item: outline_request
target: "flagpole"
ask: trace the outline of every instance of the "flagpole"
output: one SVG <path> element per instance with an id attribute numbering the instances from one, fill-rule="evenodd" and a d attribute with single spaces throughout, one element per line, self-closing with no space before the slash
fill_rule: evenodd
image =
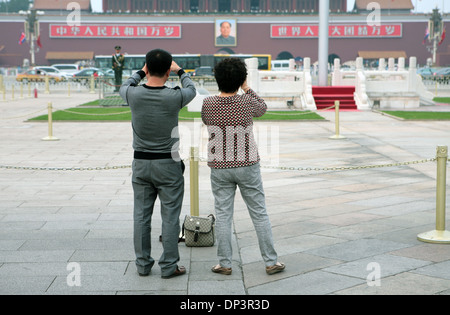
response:
<path id="1" fill-rule="evenodd" d="M 436 67 L 437 55 L 437 38 L 436 34 L 433 38 L 433 63 Z"/>
<path id="2" fill-rule="evenodd" d="M 30 45 L 31 61 L 31 65 L 33 66 L 37 65 L 35 63 L 35 47 L 34 36 L 33 32 L 30 32 Z"/>
<path id="3" fill-rule="evenodd" d="M 328 86 L 328 63 L 329 41 L 329 0 L 320 0 L 319 3 L 319 41 L 318 51 L 319 71 L 318 76 L 319 82 L 319 86 Z"/>

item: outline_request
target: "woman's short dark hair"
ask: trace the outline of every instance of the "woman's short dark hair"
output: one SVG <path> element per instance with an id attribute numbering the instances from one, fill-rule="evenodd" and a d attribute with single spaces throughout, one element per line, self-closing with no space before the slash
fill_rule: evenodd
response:
<path id="1" fill-rule="evenodd" d="M 214 73 L 216 81 L 217 82 L 219 91 L 227 93 L 231 93 L 236 92 L 245 81 L 247 77 L 247 70 L 245 62 L 238 58 L 226 58 L 216 65 L 214 69 Z"/>
<path id="2" fill-rule="evenodd" d="M 146 54 L 146 62 L 148 71 L 152 76 L 163 77 L 167 72 L 170 68 L 172 63 L 172 58 L 171 54 L 164 50 L 160 49 L 154 49 Z"/>

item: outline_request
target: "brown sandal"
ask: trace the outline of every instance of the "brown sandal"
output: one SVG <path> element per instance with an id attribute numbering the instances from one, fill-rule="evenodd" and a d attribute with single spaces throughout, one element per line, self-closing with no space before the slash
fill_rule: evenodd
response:
<path id="1" fill-rule="evenodd" d="M 232 268 L 225 268 L 220 266 L 220 264 L 217 265 L 212 267 L 211 271 L 215 273 L 217 273 L 225 275 L 231 275 L 232 271 Z"/>
<path id="2" fill-rule="evenodd" d="M 281 272 L 285 269 L 285 264 L 280 262 L 277 262 L 275 265 L 266 267 L 266 272 L 268 275 L 272 275 Z"/>

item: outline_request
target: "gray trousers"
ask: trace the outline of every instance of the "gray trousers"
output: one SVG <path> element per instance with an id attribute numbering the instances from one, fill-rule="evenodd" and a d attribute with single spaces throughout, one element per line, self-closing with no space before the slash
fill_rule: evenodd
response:
<path id="1" fill-rule="evenodd" d="M 162 232 L 162 238 L 163 252 L 159 260 L 159 264 L 162 276 L 167 276 L 173 273 L 177 266 L 179 259 L 178 242 L 180 231 L 180 216 L 184 192 L 184 179 L 183 174 L 184 166 L 181 161 L 177 162 L 172 159 L 146 160 L 134 159 L 133 166 L 132 184 L 134 193 L 134 245 L 136 257 L 136 265 L 139 273 L 149 273 L 155 261 L 151 256 L 151 222 L 155 200 L 158 195 L 161 202 Z"/>
<path id="2" fill-rule="evenodd" d="M 242 197 L 246 204 L 256 232 L 261 254 L 266 266 L 273 266 L 277 261 L 277 254 L 274 248 L 271 225 L 266 209 L 264 192 L 262 182 L 259 163 L 250 166 L 237 168 L 219 169 L 211 168 L 211 180 L 212 190 L 215 200 L 216 222 L 216 232 L 218 244 L 218 248 L 217 252 L 220 265 L 226 268 L 231 268 L 232 262 L 232 225 L 236 187 L 239 187 Z"/>

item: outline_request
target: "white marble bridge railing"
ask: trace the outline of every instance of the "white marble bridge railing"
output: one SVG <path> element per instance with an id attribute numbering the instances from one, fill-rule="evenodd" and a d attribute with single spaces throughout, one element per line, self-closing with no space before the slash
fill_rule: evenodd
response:
<path id="1" fill-rule="evenodd" d="M 286 109 L 291 108 L 316 109 L 316 107 L 312 93 L 312 82 L 310 60 L 309 58 L 304 58 L 304 69 L 300 71 L 295 70 L 295 62 L 293 58 L 290 61 L 289 71 L 258 71 L 258 62 L 256 58 L 246 59 L 248 74 L 247 83 L 265 100 L 269 109 Z"/>
<path id="2" fill-rule="evenodd" d="M 393 109 L 417 108 L 421 105 L 433 105 L 433 93 L 429 92 L 423 82 L 421 76 L 417 74 L 417 60 L 414 56 L 409 61 L 409 68 L 405 69 L 405 59 L 400 57 L 396 69 L 393 57 L 389 59 L 387 70 L 385 59 L 379 59 L 379 68 L 375 70 L 364 70 L 362 58 L 356 58 L 356 69 L 353 71 L 341 70 L 339 59 L 335 59 L 334 68 L 331 75 L 332 86 L 355 86 L 354 99 L 359 110 L 368 110 L 372 108 Z M 259 71 L 257 58 L 246 59 L 248 73 L 247 82 L 266 101 L 269 109 L 292 109 L 292 108 L 313 110 L 317 109 L 312 92 L 311 62 L 309 58 L 304 58 L 304 65 L 303 70 L 296 70 L 294 60 L 290 59 L 290 66 L 288 71 Z M 195 99 L 190 110 L 197 111 L 201 110 L 202 95 Z"/>
<path id="3" fill-rule="evenodd" d="M 410 57 L 409 62 L 409 68 L 405 69 L 405 58 L 399 58 L 397 68 L 395 68 L 395 62 L 393 58 L 389 58 L 387 69 L 385 59 L 379 59 L 379 70 L 365 70 L 363 67 L 363 58 L 356 58 L 356 71 L 350 71 L 341 70 L 339 59 L 335 59 L 334 70 L 332 76 L 332 86 L 346 85 L 355 86 L 355 94 L 354 96 L 358 109 L 382 108 L 383 109 L 391 108 L 396 109 L 413 108 L 417 108 L 421 105 L 433 105 L 433 94 L 428 91 L 422 80 L 421 76 L 417 74 L 417 61 L 416 57 Z"/>

